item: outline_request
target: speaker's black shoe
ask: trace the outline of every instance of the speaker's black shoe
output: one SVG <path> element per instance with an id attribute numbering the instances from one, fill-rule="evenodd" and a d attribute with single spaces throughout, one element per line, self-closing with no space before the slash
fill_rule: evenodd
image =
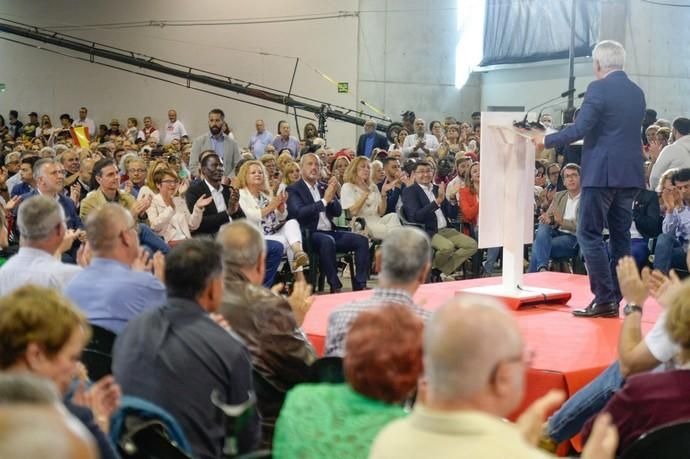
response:
<path id="1" fill-rule="evenodd" d="M 615 317 L 619 317 L 619 302 L 598 303 L 592 302 L 590 305 L 583 309 L 575 310 L 571 313 L 577 317 L 587 317 L 591 318 L 600 317 L 605 317 L 610 318 Z"/>

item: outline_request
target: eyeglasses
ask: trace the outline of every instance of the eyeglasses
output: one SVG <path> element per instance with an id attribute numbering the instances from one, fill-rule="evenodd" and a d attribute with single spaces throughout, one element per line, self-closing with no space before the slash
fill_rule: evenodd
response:
<path id="1" fill-rule="evenodd" d="M 146 169 L 130 169 L 129 172 L 132 173 L 145 173 L 146 171 Z"/>
<path id="2" fill-rule="evenodd" d="M 509 357 L 499 360 L 494 367 L 491 373 L 490 381 L 493 382 L 495 381 L 497 372 L 500 365 L 506 363 L 506 364 L 515 363 L 523 363 L 526 367 L 530 367 L 534 361 L 535 353 L 532 349 L 523 349 L 522 354 Z"/>
<path id="3" fill-rule="evenodd" d="M 179 180 L 169 179 L 165 180 L 162 180 L 161 183 L 164 184 L 175 184 L 175 185 L 179 183 Z"/>

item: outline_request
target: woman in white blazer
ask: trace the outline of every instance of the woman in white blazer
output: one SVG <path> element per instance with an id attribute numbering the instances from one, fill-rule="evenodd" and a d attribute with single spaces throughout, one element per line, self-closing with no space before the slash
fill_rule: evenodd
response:
<path id="1" fill-rule="evenodd" d="M 184 240 L 191 238 L 191 231 L 199 227 L 205 207 L 213 201 L 212 195 L 200 197 L 195 204 L 193 211 L 190 213 L 183 197 L 176 195 L 181 180 L 173 169 L 158 169 L 152 177 L 158 191 L 154 196 L 147 212 L 150 225 L 154 232 L 163 238 L 171 247 Z"/>
<path id="2" fill-rule="evenodd" d="M 287 252 L 288 259 L 296 280 L 304 280 L 302 271 L 308 264 L 309 258 L 303 250 L 300 226 L 296 219 L 287 220 L 287 211 L 286 207 L 287 193 L 284 192 L 274 196 L 269 187 L 268 178 L 264 165 L 259 160 L 249 160 L 242 165 L 237 176 L 237 181 L 240 192 L 239 204 L 247 219 L 255 223 L 262 231 L 266 239 L 278 241 L 282 243 Z"/>

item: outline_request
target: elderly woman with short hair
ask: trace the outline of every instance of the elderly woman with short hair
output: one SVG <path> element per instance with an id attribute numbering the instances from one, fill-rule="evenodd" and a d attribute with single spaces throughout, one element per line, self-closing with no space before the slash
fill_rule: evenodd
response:
<path id="1" fill-rule="evenodd" d="M 423 321 L 408 308 L 400 305 L 389 305 L 361 312 L 353 322 L 346 340 L 346 353 L 343 364 L 346 384 L 300 384 L 289 392 L 277 422 L 273 448 L 275 456 L 286 459 L 337 458 L 355 459 L 368 457 L 370 447 L 379 431 L 391 421 L 407 415 L 401 404 L 414 392 L 422 372 L 422 343 Z"/>

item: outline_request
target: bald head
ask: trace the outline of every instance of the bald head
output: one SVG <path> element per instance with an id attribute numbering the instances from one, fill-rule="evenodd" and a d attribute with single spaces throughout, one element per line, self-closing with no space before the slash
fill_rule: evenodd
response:
<path id="1" fill-rule="evenodd" d="M 24 405 L 20 404 L 0 406 L 0 457 L 5 458 L 41 459 L 48 457 L 58 459 L 94 459 L 98 457 L 92 437 L 78 421 L 62 410 L 56 405 Z"/>
<path id="2" fill-rule="evenodd" d="M 246 220 L 238 220 L 224 227 L 217 237 L 217 241 L 223 246 L 223 257 L 226 275 L 226 279 L 234 279 L 240 271 L 251 282 L 258 285 L 263 281 L 264 267 L 265 245 L 263 234 L 256 226 Z"/>
<path id="3" fill-rule="evenodd" d="M 469 295 L 458 295 L 435 312 L 425 328 L 424 347 L 425 371 L 429 386 L 429 397 L 439 403 L 450 403 L 468 401 L 483 394 L 492 383 L 493 374 L 498 364 L 507 359 L 522 355 L 522 340 L 516 322 L 501 303 L 493 299 Z"/>

